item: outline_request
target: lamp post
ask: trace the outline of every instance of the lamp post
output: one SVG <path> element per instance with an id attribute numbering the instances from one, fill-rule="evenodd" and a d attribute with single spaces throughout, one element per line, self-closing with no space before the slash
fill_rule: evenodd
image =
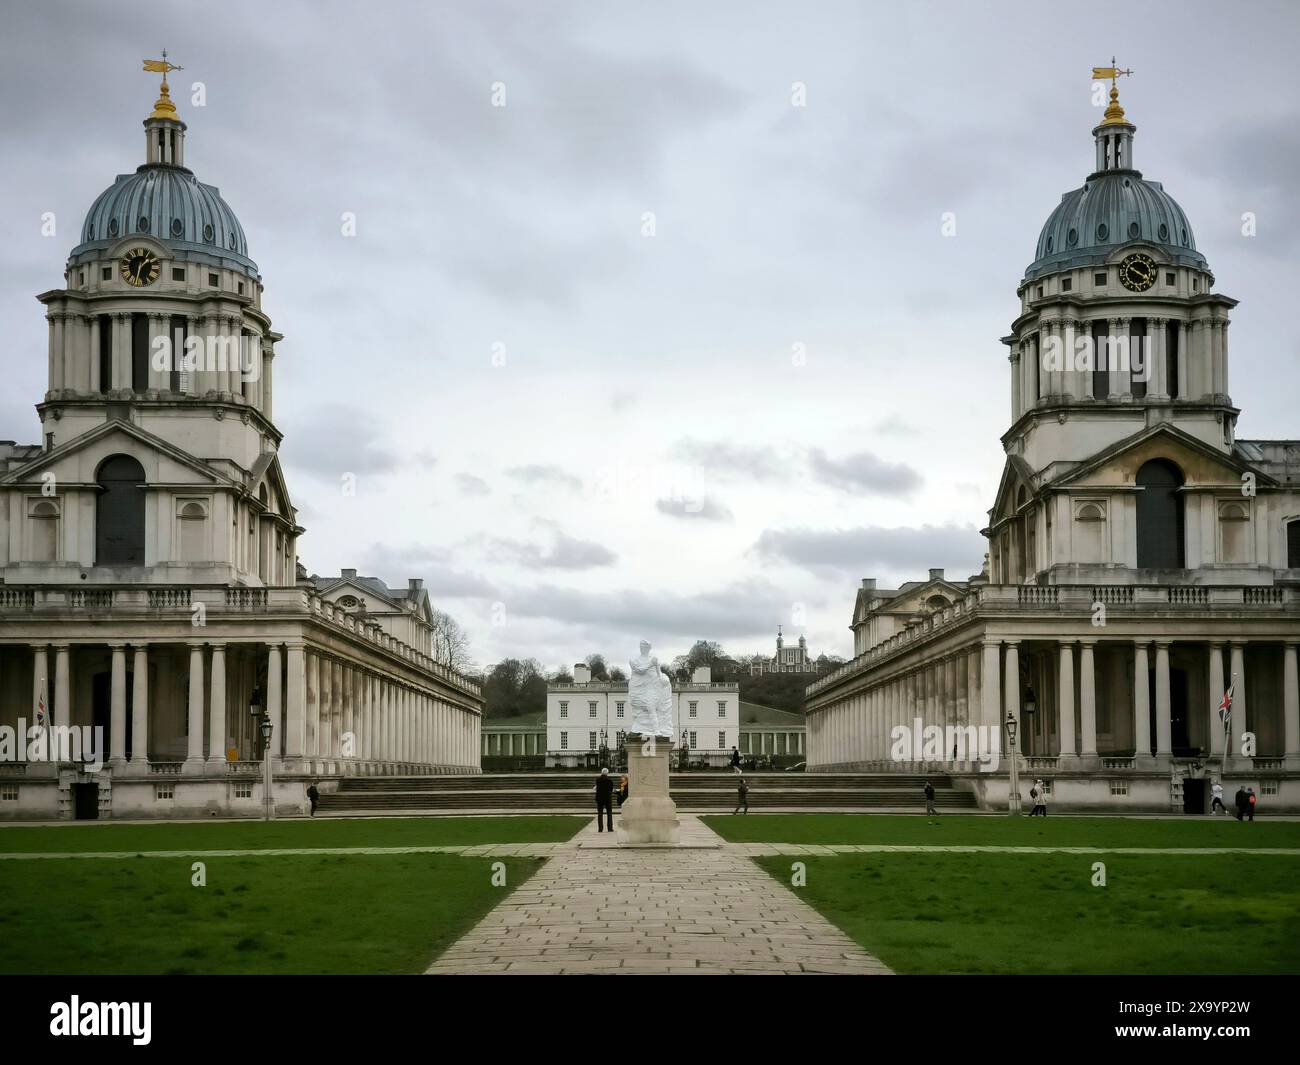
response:
<path id="1" fill-rule="evenodd" d="M 274 805 L 272 795 L 271 737 L 273 730 L 273 724 L 268 714 L 264 713 L 260 687 L 255 687 L 251 696 L 249 706 L 250 714 L 260 731 L 263 743 L 264 777 L 264 820 L 272 820 L 274 816 Z"/>
<path id="2" fill-rule="evenodd" d="M 1008 751 L 1010 759 L 1009 794 L 1009 814 L 1018 815 L 1020 810 L 1020 804 L 1018 772 L 1018 759 L 1016 743 L 1018 724 L 1012 712 L 1008 710 L 1005 724 L 1008 740 Z"/>

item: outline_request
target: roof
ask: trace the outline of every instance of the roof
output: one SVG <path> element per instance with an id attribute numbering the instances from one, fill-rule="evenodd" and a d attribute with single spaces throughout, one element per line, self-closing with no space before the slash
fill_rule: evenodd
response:
<path id="1" fill-rule="evenodd" d="M 742 700 L 739 705 L 740 724 L 743 729 L 746 725 L 764 725 L 780 727 L 804 727 L 804 715 Z M 752 716 L 756 720 L 750 720 Z"/>
<path id="2" fill-rule="evenodd" d="M 544 712 L 536 712 L 505 718 L 484 718 L 480 726 L 484 731 L 497 730 L 546 729 L 546 716 Z"/>

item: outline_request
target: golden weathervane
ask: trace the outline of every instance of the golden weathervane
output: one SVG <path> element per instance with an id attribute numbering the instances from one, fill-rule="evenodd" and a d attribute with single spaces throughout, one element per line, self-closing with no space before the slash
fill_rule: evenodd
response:
<path id="1" fill-rule="evenodd" d="M 1112 57 L 1112 64 L 1108 67 L 1092 67 L 1092 77 L 1094 81 L 1111 80 L 1110 102 L 1105 112 L 1102 125 L 1119 124 L 1127 124 L 1124 111 L 1118 101 L 1117 79 L 1121 76 L 1131 76 L 1134 72 L 1130 69 L 1121 69 L 1117 67 L 1115 57 Z"/>
<path id="2" fill-rule="evenodd" d="M 170 100 L 167 74 L 171 71 L 184 69 L 183 67 L 170 63 L 167 59 L 167 53 L 164 48 L 161 60 L 144 59 L 143 64 L 143 71 L 162 74 L 162 79 L 159 97 L 155 104 L 154 110 L 149 119 L 156 118 L 178 120 L 175 106 Z"/>

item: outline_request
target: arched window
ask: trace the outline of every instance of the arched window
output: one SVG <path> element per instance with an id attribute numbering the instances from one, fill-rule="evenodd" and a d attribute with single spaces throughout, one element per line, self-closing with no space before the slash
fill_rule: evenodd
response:
<path id="1" fill-rule="evenodd" d="M 179 539 L 181 552 L 180 556 L 182 561 L 193 562 L 206 561 L 207 550 L 206 519 L 207 515 L 204 505 L 200 502 L 192 500 L 181 503 L 178 513 Z"/>
<path id="2" fill-rule="evenodd" d="M 31 527 L 31 539 L 30 560 L 37 562 L 52 562 L 58 560 L 59 519 L 60 513 L 58 504 L 50 500 L 42 499 L 32 503 L 29 512 Z"/>
<path id="3" fill-rule="evenodd" d="M 944 596 L 936 594 L 928 598 L 925 605 L 932 611 L 939 611 L 945 609 L 950 605 L 948 600 Z"/>
<path id="4" fill-rule="evenodd" d="M 1185 480 L 1177 466 L 1165 460 L 1156 459 L 1145 463 L 1137 473 L 1136 482 L 1140 490 L 1137 501 L 1137 567 L 1144 568 L 1185 569 L 1184 502 L 1179 490 Z"/>
<path id="5" fill-rule="evenodd" d="M 109 458 L 100 466 L 97 478 L 99 489 L 96 511 L 96 565 L 143 565 L 145 561 L 145 472 L 138 460 L 126 455 L 116 455 Z"/>

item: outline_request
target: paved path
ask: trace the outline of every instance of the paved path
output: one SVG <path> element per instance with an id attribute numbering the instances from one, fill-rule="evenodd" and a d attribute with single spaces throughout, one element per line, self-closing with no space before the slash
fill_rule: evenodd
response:
<path id="1" fill-rule="evenodd" d="M 588 973 L 614 971 L 632 973 L 817 973 L 884 974 L 890 971 L 744 855 L 725 844 L 697 818 L 679 815 L 688 847 L 672 849 L 615 849 L 594 831 L 594 823 L 553 854 L 544 866 L 434 962 L 428 973 Z"/>

